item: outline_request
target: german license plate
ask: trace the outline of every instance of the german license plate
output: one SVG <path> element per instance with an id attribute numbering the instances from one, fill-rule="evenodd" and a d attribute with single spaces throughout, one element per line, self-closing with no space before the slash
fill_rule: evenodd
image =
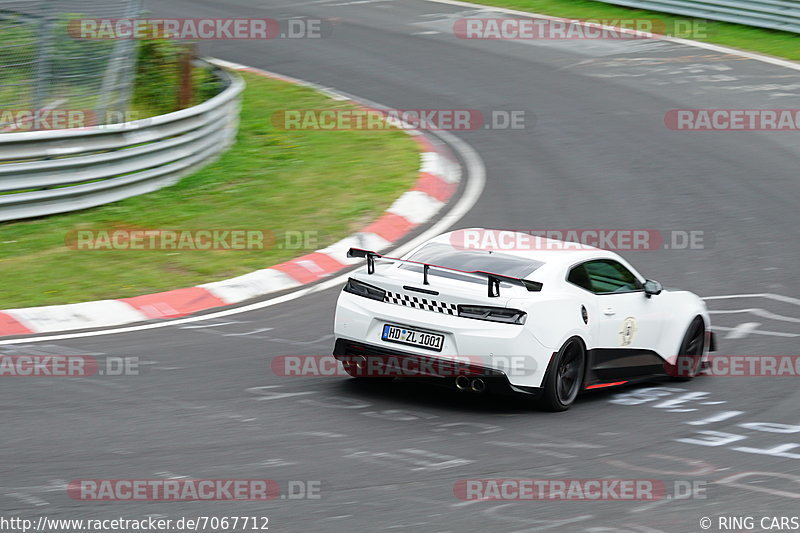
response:
<path id="1" fill-rule="evenodd" d="M 435 351 L 441 351 L 444 343 L 444 335 L 427 332 L 389 324 L 384 324 L 381 338 L 385 341 L 414 346 Z"/>

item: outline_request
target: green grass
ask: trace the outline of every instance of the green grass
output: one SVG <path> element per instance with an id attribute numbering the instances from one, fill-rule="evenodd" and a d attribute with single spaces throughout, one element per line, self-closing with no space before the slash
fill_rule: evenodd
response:
<path id="1" fill-rule="evenodd" d="M 418 148 L 412 139 L 399 130 L 367 131 L 282 131 L 271 123 L 272 113 L 287 109 L 349 108 L 351 104 L 336 102 L 312 90 L 245 73 L 248 86 L 245 91 L 238 142 L 216 162 L 174 186 L 120 202 L 88 210 L 27 221 L 0 224 L 0 278 L 4 280 L 0 298 L 0 309 L 126 297 L 189 286 L 240 275 L 313 251 L 273 248 L 262 250 L 177 251 L 76 250 L 66 245 L 69 233 L 81 229 L 91 230 L 124 228 L 180 230 L 187 229 L 240 229 L 269 231 L 279 235 L 287 231 L 311 231 L 318 237 L 317 249 L 334 242 L 369 223 L 415 182 L 419 164 Z"/>
<path id="2" fill-rule="evenodd" d="M 568 18 L 589 19 L 622 19 L 641 18 L 662 20 L 667 28 L 674 28 L 677 21 L 693 20 L 688 17 L 667 14 L 659 12 L 627 8 L 590 0 L 483 0 L 475 3 L 490 6 L 508 8 Z M 686 38 L 764 53 L 770 55 L 800 61 L 800 34 L 756 28 L 735 24 L 711 21 L 704 21 L 700 27 L 706 35 L 685 35 Z"/>

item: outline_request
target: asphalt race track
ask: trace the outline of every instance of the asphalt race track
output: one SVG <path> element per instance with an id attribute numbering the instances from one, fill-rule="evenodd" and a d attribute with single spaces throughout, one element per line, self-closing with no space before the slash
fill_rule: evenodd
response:
<path id="1" fill-rule="evenodd" d="M 705 377 L 686 383 L 656 383 L 584 395 L 568 413 L 552 414 L 531 410 L 523 402 L 453 392 L 414 383 L 363 384 L 342 378 L 277 376 L 269 368 L 275 356 L 330 354 L 336 288 L 255 311 L 205 321 L 110 335 L 0 345 L 0 354 L 63 354 L 140 357 L 143 373 L 138 376 L 24 380 L 7 378 L 2 384 L 0 509 L 2 516 L 73 518 L 220 516 L 268 516 L 270 531 L 444 531 L 699 532 L 701 519 L 731 516 L 761 517 L 798 515 L 800 490 L 800 395 L 797 378 Z M 662 40 L 610 41 L 483 41 L 458 39 L 451 33 L 455 19 L 476 15 L 476 9 L 418 0 L 175 0 L 146 2 L 158 16 L 316 18 L 332 20 L 332 34 L 324 39 L 212 42 L 202 48 L 209 55 L 305 79 L 396 108 L 504 110 L 526 110 L 525 130 L 456 132 L 483 158 L 488 182 L 479 202 L 456 226 L 525 229 L 570 228 L 640 228 L 704 232 L 704 249 L 635 251 L 624 254 L 639 270 L 668 287 L 685 287 L 708 299 L 722 354 L 796 355 L 800 331 L 798 207 L 798 133 L 698 132 L 671 131 L 663 124 L 666 111 L 681 108 L 800 108 L 800 72 L 781 66 Z M 321 482 L 320 499 L 278 499 L 268 502 L 86 502 L 70 499 L 63 488 L 68 480 L 181 478 L 250 478 Z M 650 479 L 697 483 L 706 497 L 642 501 L 460 501 L 453 492 L 456 481 L 475 478 Z"/>

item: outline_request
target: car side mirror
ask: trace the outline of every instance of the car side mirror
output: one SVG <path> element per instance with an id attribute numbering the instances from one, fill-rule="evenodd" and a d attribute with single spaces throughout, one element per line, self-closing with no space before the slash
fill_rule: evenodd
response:
<path id="1" fill-rule="evenodd" d="M 645 280 L 643 288 L 644 288 L 645 297 L 649 298 L 654 295 L 657 295 L 661 293 L 663 289 L 662 285 L 657 281 L 651 280 L 647 279 L 649 280 Z"/>

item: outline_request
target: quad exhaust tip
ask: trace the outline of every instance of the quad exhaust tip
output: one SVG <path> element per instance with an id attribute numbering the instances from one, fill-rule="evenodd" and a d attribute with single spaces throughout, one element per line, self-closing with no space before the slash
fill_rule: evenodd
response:
<path id="1" fill-rule="evenodd" d="M 485 391 L 486 387 L 486 386 L 483 380 L 479 378 L 477 378 L 472 380 L 471 385 L 471 390 L 477 393 L 481 393 Z"/>
<path id="2" fill-rule="evenodd" d="M 462 391 L 466 391 L 470 389 L 470 384 L 469 379 L 465 376 L 458 376 L 455 380 L 455 384 L 458 389 Z"/>

